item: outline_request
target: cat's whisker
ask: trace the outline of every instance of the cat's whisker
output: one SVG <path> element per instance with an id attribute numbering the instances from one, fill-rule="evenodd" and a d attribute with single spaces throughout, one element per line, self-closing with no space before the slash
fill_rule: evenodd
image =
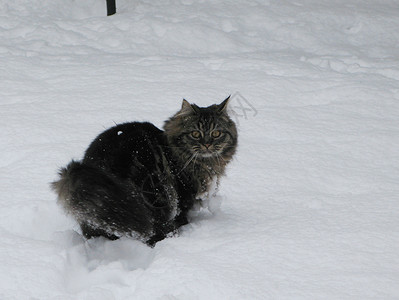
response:
<path id="1" fill-rule="evenodd" d="M 220 157 L 226 164 L 227 162 L 219 152 L 216 152 L 218 157 Z"/>
<path id="2" fill-rule="evenodd" d="M 199 154 L 197 151 L 195 154 L 195 158 L 193 164 L 193 173 L 195 171 L 196 161 L 199 155 Z"/>
<path id="3" fill-rule="evenodd" d="M 179 175 L 191 162 L 196 156 L 197 153 L 194 153 L 187 161 L 183 167 L 178 174 Z"/>
<path id="4" fill-rule="evenodd" d="M 185 147 L 179 146 L 164 146 L 162 147 L 177 149 L 185 149 Z"/>
<path id="5" fill-rule="evenodd" d="M 219 166 L 220 169 L 221 167 L 221 163 L 219 157 L 220 156 L 218 152 L 214 152 L 217 154 L 215 156 L 218 164 Z"/>

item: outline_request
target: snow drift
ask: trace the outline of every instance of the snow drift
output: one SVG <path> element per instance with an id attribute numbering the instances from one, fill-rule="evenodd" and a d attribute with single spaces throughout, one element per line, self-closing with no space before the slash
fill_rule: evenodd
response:
<path id="1" fill-rule="evenodd" d="M 117 15 L 106 17 L 105 1 L 83 0 L 23 0 L 11 1 L 0 0 L 0 158 L 0 299 L 352 299 L 396 299 L 399 294 L 399 185 L 399 55 L 399 9 L 396 1 L 223 1 L 117 1 Z M 224 179 L 212 212 L 201 211 L 179 236 L 163 240 L 152 249 L 137 241 L 126 239 L 115 241 L 96 239 L 85 241 L 79 233 L 76 224 L 62 213 L 48 185 L 56 176 L 57 169 L 73 158 L 79 159 L 91 140 L 104 129 L 125 121 L 150 121 L 159 126 L 178 109 L 183 97 L 202 106 L 210 105 L 229 94 L 235 95 L 231 108 L 240 130 L 239 150 Z"/>

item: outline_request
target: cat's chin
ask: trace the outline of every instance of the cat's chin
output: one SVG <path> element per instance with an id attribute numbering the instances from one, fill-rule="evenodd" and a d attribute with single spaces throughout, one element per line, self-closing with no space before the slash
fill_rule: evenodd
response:
<path id="1" fill-rule="evenodd" d="M 217 156 L 217 153 L 215 152 L 204 152 L 206 153 L 201 153 L 200 156 L 202 158 L 206 158 L 204 159 L 208 158 L 211 158 Z"/>

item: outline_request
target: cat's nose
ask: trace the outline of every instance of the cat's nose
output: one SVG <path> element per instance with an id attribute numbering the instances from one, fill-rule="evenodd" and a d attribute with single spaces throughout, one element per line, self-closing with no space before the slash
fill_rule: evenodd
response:
<path id="1" fill-rule="evenodd" d="M 204 146 L 205 146 L 208 150 L 211 144 L 205 144 Z"/>

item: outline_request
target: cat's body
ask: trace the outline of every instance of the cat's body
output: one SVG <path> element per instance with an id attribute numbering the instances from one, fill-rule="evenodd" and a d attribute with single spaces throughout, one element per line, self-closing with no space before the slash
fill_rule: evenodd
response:
<path id="1" fill-rule="evenodd" d="M 230 160 L 235 151 L 237 140 L 236 127 L 226 113 L 227 98 L 222 104 L 203 108 L 184 102 L 181 110 L 166 122 L 163 131 L 148 123 L 125 123 L 107 130 L 98 136 L 88 148 L 81 162 L 72 161 L 68 166 L 60 170 L 60 179 L 52 184 L 53 188 L 57 193 L 60 204 L 77 220 L 85 237 L 103 236 L 114 239 L 124 236 L 132 236 L 152 245 L 188 222 L 187 214 L 201 195 L 208 192 L 209 186 L 224 173 L 225 166 Z"/>

